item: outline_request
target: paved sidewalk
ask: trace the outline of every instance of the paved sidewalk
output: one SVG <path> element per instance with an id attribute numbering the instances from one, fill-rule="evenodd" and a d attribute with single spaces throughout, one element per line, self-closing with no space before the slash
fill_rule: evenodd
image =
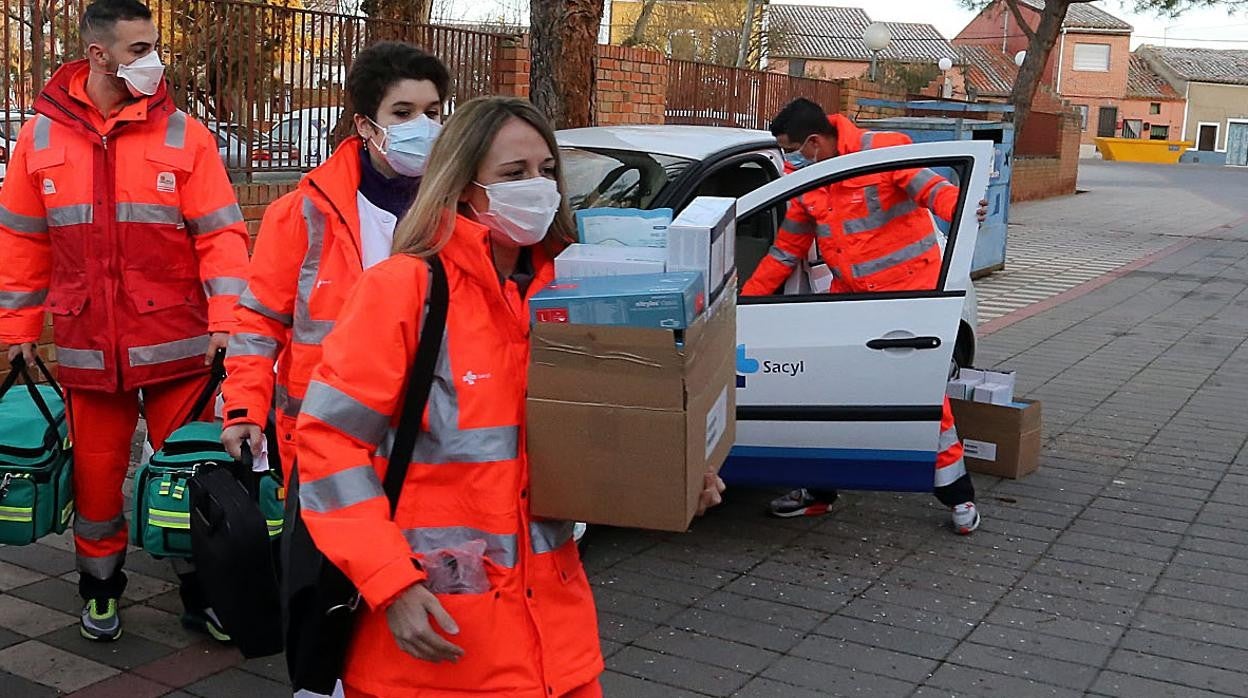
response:
<path id="1" fill-rule="evenodd" d="M 1019 482 L 976 477 L 986 522 L 971 538 L 957 538 L 946 529 L 948 514 L 930 496 L 845 492 L 831 516 L 783 522 L 760 515 L 772 492 L 732 490 L 727 503 L 682 535 L 600 529 L 585 558 L 600 610 L 600 629 L 607 660 L 606 695 L 624 698 L 866 696 L 1243 696 L 1248 687 L 1248 453 L 1244 411 L 1248 391 L 1248 215 L 1230 195 L 1206 200 L 1189 237 L 1173 223 L 1154 231 L 1169 254 L 1134 266 L 1125 262 L 1110 275 L 1002 319 L 981 343 L 981 364 L 1018 370 L 1021 394 L 1045 401 L 1045 452 L 1039 472 Z M 278 659 L 248 662 L 177 627 L 178 598 L 168 568 L 137 552 L 125 610 L 127 635 L 115 645 L 91 645 L 77 637 L 70 543 L 64 536 L 24 548 L 0 548 L 0 697 L 25 697 L 289 696 Z M 1029 206 L 1023 219 L 1039 230 L 1067 229 L 1070 199 Z M 1162 220 L 1167 200 L 1126 187 L 1106 200 L 1148 199 L 1155 210 L 1133 213 L 1142 220 Z M 1107 180 L 1096 191 L 1114 189 L 1113 177 L 1133 171 L 1092 168 L 1088 176 Z"/>

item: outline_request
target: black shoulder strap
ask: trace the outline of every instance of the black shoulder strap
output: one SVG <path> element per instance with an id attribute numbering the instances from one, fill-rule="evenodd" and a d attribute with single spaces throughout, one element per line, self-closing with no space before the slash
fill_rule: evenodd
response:
<path id="1" fill-rule="evenodd" d="M 443 265 L 437 255 L 427 258 L 429 269 L 429 290 L 427 314 L 421 328 L 416 355 L 408 377 L 406 394 L 385 476 L 384 489 L 388 497 L 392 516 L 397 506 L 430 393 L 445 331 L 449 301 L 449 289 Z"/>
<path id="2" fill-rule="evenodd" d="M 183 423 L 185 425 L 197 420 L 215 397 L 225 377 L 224 361 L 225 357 L 225 350 L 219 350 L 214 356 L 212 361 L 209 379 L 203 390 L 194 403 Z"/>

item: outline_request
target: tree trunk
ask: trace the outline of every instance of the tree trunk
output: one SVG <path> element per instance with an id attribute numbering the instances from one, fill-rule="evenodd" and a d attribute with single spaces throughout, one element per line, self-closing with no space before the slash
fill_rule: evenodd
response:
<path id="1" fill-rule="evenodd" d="M 1029 43 L 1024 62 L 1021 67 L 1011 95 L 1011 102 L 1015 108 L 1014 119 L 1015 133 L 1020 135 L 1032 106 L 1034 98 L 1051 53 L 1060 33 L 1069 5 L 1073 4 L 1071 0 L 1046 0 L 1039 24 Z"/>
<path id="2" fill-rule="evenodd" d="M 590 126 L 594 123 L 593 92 L 597 38 L 603 10 L 603 0 L 532 0 L 531 5 L 531 100 L 547 117 L 555 128 L 572 128 Z"/>
<path id="3" fill-rule="evenodd" d="M 622 46 L 639 46 L 644 40 L 646 31 L 653 17 L 655 8 L 658 0 L 644 0 L 643 4 L 630 36 L 622 42 Z"/>

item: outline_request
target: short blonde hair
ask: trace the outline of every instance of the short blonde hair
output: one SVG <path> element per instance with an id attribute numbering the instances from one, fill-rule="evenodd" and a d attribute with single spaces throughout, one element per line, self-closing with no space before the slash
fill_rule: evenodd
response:
<path id="1" fill-rule="evenodd" d="M 534 127 L 548 144 L 556 163 L 555 180 L 561 194 L 565 191 L 561 159 L 554 133 L 545 117 L 527 100 L 508 97 L 483 97 L 471 101 L 458 108 L 444 125 L 432 149 L 424 176 L 414 203 L 397 225 L 394 234 L 393 253 L 427 257 L 441 250 L 450 240 L 461 196 L 476 178 L 477 172 L 503 125 L 513 119 L 519 119 Z M 576 239 L 571 214 L 565 197 L 543 243 L 552 254 Z"/>

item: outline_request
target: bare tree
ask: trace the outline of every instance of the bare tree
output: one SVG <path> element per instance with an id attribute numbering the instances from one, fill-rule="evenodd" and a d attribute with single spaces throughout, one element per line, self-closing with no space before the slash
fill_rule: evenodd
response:
<path id="1" fill-rule="evenodd" d="M 556 128 L 589 127 L 594 121 L 593 95 L 597 38 L 603 12 L 603 0 L 532 0 L 531 5 L 531 55 L 530 96 L 535 105 L 544 112 Z"/>
<path id="2" fill-rule="evenodd" d="M 653 18 L 656 5 L 658 0 L 643 0 L 643 4 L 630 36 L 622 42 L 622 46 L 637 46 L 642 44 L 645 38 L 646 32 Z"/>

